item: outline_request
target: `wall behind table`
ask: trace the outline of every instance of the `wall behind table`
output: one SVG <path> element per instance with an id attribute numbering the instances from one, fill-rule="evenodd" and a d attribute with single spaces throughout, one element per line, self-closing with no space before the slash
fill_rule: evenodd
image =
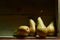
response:
<path id="1" fill-rule="evenodd" d="M 9 36 L 13 35 L 14 32 L 19 26 L 24 25 L 28 25 L 27 22 L 28 24 L 28 19 L 24 16 L 18 16 L 12 15 L 14 16 L 10 15 L 6 15 L 4 16 L 0 16 L 0 36 L 6 36 L 11 35 Z"/>

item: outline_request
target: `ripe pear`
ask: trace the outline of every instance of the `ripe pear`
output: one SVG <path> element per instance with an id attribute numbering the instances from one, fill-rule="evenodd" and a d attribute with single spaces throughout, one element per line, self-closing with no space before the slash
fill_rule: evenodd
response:
<path id="1" fill-rule="evenodd" d="M 29 34 L 30 30 L 28 26 L 20 26 L 18 29 L 18 35 L 25 36 L 27 36 Z"/>
<path id="2" fill-rule="evenodd" d="M 43 37 L 47 35 L 47 29 L 42 20 L 41 17 L 38 17 L 37 22 L 37 33 L 38 35 Z"/>
<path id="3" fill-rule="evenodd" d="M 52 22 L 47 26 L 48 34 L 49 35 L 54 35 L 55 30 L 54 25 L 54 23 Z"/>
<path id="4" fill-rule="evenodd" d="M 36 30 L 35 23 L 33 19 L 30 19 L 30 34 L 34 34 Z"/>

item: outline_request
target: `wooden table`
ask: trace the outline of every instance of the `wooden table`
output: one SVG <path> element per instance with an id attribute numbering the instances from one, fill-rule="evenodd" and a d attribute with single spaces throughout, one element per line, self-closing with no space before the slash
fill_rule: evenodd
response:
<path id="1" fill-rule="evenodd" d="M 9 39 L 5 38 L 7 39 L 0 39 L 1 40 L 60 40 L 60 39 Z"/>
<path id="2" fill-rule="evenodd" d="M 33 38 L 29 39 L 31 38 L 24 38 L 26 39 L 21 38 L 23 39 L 13 38 L 0 38 L 0 40 L 60 40 L 60 38 L 51 38 L 39 39 Z"/>
<path id="3" fill-rule="evenodd" d="M 15 37 L 11 36 L 12 37 L 0 37 L 0 40 L 60 40 L 60 38 L 54 37 L 47 37 L 43 39 L 44 38 L 40 39 L 42 38 L 37 39 L 39 38 L 26 38 L 22 39 L 24 38 L 19 39 Z"/>

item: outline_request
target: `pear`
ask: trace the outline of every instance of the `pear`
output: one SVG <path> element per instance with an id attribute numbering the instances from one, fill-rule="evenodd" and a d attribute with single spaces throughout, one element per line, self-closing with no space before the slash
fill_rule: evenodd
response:
<path id="1" fill-rule="evenodd" d="M 28 26 L 20 26 L 18 29 L 18 33 L 17 31 L 18 35 L 24 36 L 27 36 L 29 34 L 30 30 Z"/>
<path id="2" fill-rule="evenodd" d="M 52 22 L 47 26 L 48 34 L 49 35 L 54 35 L 55 30 L 54 26 L 54 22 Z"/>
<path id="3" fill-rule="evenodd" d="M 30 34 L 34 34 L 36 30 L 35 23 L 33 19 L 30 19 Z"/>
<path id="4" fill-rule="evenodd" d="M 38 17 L 37 22 L 37 34 L 42 37 L 43 37 L 47 35 L 47 29 L 42 20 L 41 17 Z"/>

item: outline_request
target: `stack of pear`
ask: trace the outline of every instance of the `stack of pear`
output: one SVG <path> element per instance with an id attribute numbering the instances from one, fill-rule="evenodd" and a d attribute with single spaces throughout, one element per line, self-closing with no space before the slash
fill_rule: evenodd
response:
<path id="1" fill-rule="evenodd" d="M 38 17 L 37 22 L 37 29 L 36 31 L 36 25 L 36 24 L 34 20 L 32 19 L 29 20 L 30 25 L 28 26 L 30 27 L 26 26 L 20 26 L 18 29 L 17 34 L 22 36 L 26 36 L 30 34 L 29 33 L 32 35 L 35 35 L 36 32 L 37 31 L 37 36 L 38 35 L 41 37 L 46 37 L 46 35 L 53 35 L 55 31 L 54 24 L 54 22 L 52 22 L 46 27 L 44 23 L 43 22 L 42 18 L 40 17 Z"/>
<path id="2" fill-rule="evenodd" d="M 55 30 L 54 26 L 54 22 L 51 22 L 47 27 L 48 34 L 46 35 L 54 35 Z"/>
<path id="3" fill-rule="evenodd" d="M 42 37 L 45 37 L 46 36 L 48 31 L 47 30 L 47 29 L 42 20 L 41 17 L 38 17 L 37 22 L 37 34 Z"/>
<path id="4" fill-rule="evenodd" d="M 33 35 L 35 34 L 36 30 L 35 24 L 36 25 L 33 19 L 30 19 L 30 34 Z"/>

